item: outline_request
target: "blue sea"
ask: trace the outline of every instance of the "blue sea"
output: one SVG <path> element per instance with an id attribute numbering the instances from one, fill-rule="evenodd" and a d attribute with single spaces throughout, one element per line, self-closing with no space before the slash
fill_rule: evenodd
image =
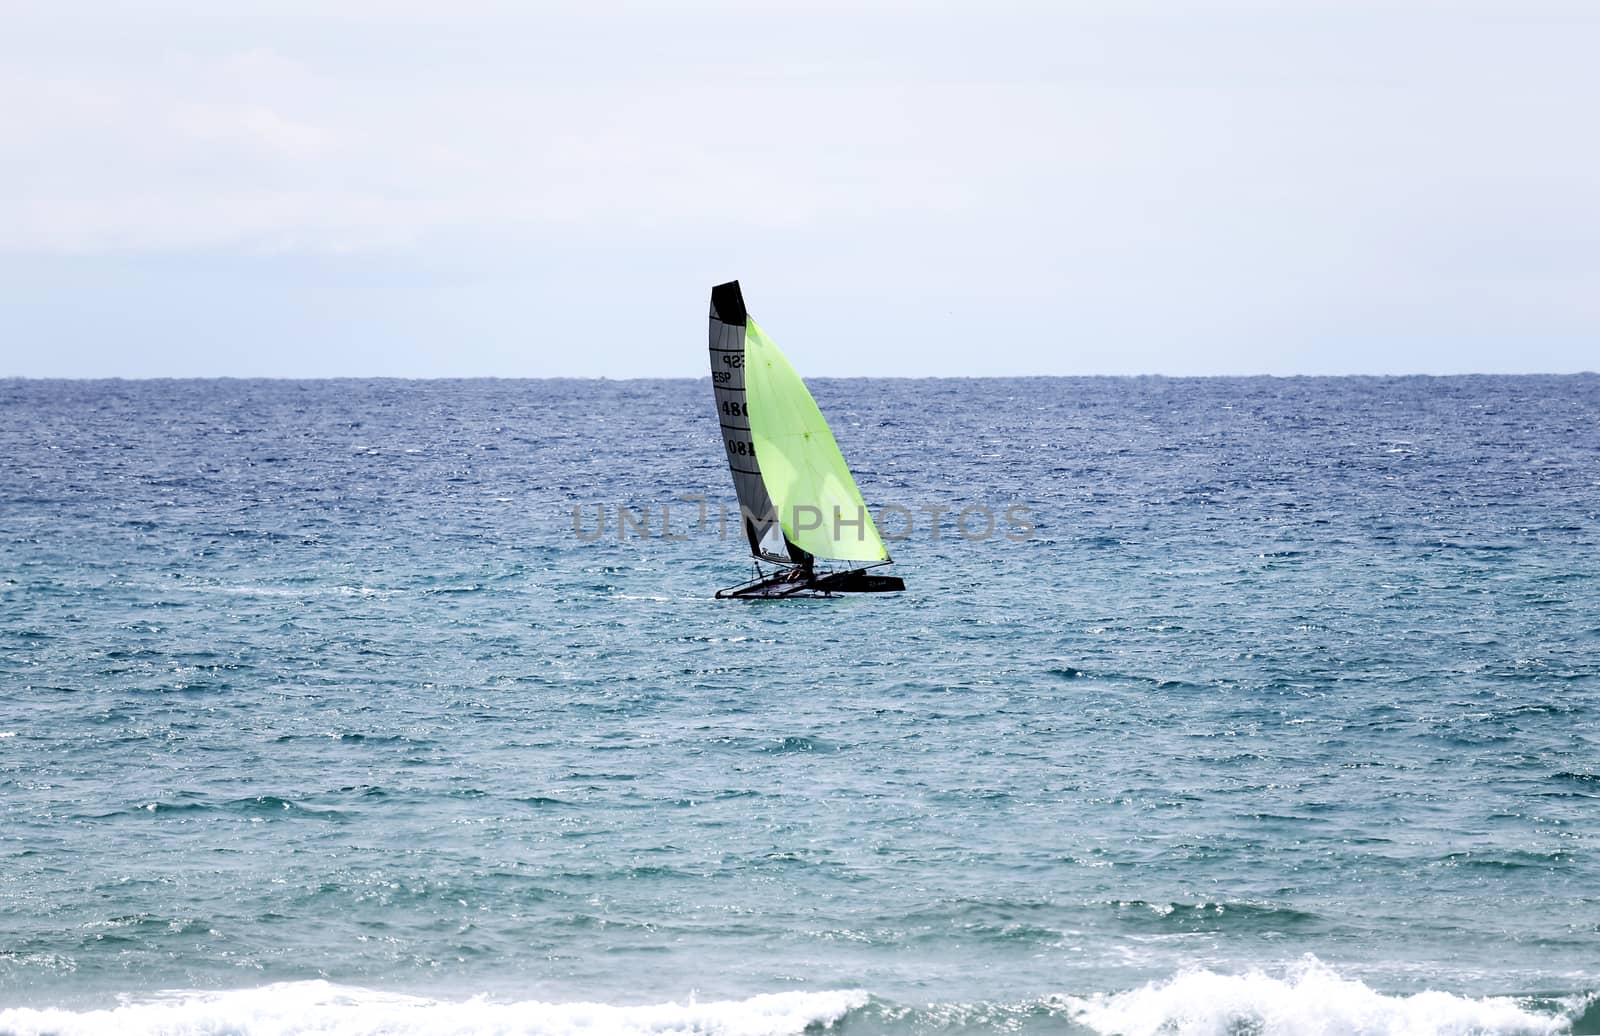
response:
<path id="1" fill-rule="evenodd" d="M 1600 375 L 1459 378 L 823 380 L 811 383 L 870 505 L 883 511 L 904 593 L 779 602 L 713 600 L 753 571 L 744 542 L 718 515 L 734 502 L 708 381 L 0 381 L 0 1034 L 739 1034 L 1090 1033 L 1247 1035 L 1600 1033 Z"/>

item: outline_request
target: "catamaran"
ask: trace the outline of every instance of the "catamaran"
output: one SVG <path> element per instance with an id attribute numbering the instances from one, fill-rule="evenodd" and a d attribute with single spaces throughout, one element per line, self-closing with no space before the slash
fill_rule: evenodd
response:
<path id="1" fill-rule="evenodd" d="M 903 579 L 868 571 L 893 562 L 834 438 L 814 399 L 795 370 L 747 312 L 738 281 L 712 288 L 709 338 L 712 381 L 721 433 L 740 506 L 741 525 L 755 560 L 756 578 L 716 592 L 718 598 L 781 598 L 905 590 Z M 853 563 L 850 567 L 819 571 L 816 559 Z M 762 561 L 780 566 L 775 572 L 763 570 Z"/>

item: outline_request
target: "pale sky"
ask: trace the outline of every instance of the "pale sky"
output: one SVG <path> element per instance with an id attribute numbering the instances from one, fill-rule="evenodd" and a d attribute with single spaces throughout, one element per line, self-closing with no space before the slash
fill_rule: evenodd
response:
<path id="1" fill-rule="evenodd" d="M 196 3 L 0 3 L 0 376 L 699 376 L 705 372 L 705 316 L 710 285 L 739 277 L 752 313 L 804 375 L 1249 374 L 1563 372 L 1600 369 L 1600 5 L 1592 0 L 1281 0 L 914 3 L 873 2 L 510 3 L 491 0 L 288 0 Z"/>

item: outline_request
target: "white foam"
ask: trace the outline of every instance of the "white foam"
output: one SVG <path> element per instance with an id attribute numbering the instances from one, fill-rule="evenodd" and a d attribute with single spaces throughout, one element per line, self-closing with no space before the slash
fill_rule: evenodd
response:
<path id="1" fill-rule="evenodd" d="M 343 585 L 321 586 L 307 584 L 298 586 L 259 586 L 253 585 L 231 586 L 223 585 L 190 587 L 195 591 L 244 596 L 295 599 L 318 597 L 377 598 L 391 598 L 407 592 L 401 589 Z"/>
<path id="2" fill-rule="evenodd" d="M 1527 1002 L 1507 997 L 1467 998 L 1433 990 L 1410 995 L 1384 995 L 1358 981 L 1342 978 L 1313 958 L 1307 958 L 1278 978 L 1258 971 L 1234 976 L 1199 970 L 1119 994 L 1055 998 L 1073 1020 L 1100 1032 L 1122 1036 L 1379 1036 L 1541 1036 L 1569 1031 L 1571 1017 L 1536 1011 Z"/>
<path id="3" fill-rule="evenodd" d="M 493 1003 L 484 998 L 455 1002 L 384 993 L 311 980 L 222 993 L 180 992 L 104 1010 L 0 1009 L 0 1033 L 13 1036 L 321 1036 L 631 1036 L 775 1036 L 803 1033 L 809 1026 L 828 1026 L 868 999 L 862 991 L 796 992 L 761 995 L 743 1001 L 625 1006 L 591 1003 Z"/>

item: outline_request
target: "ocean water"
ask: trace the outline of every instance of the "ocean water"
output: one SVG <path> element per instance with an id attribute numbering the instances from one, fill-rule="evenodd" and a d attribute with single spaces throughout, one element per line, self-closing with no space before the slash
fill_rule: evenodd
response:
<path id="1" fill-rule="evenodd" d="M 906 594 L 788 602 L 713 601 L 751 567 L 717 516 L 732 495 L 706 381 L 0 381 L 0 1033 L 1258 1033 L 1600 1033 L 1600 376 L 1514 378 L 845 380 L 812 383 L 869 502 L 909 510 L 885 519 Z"/>

